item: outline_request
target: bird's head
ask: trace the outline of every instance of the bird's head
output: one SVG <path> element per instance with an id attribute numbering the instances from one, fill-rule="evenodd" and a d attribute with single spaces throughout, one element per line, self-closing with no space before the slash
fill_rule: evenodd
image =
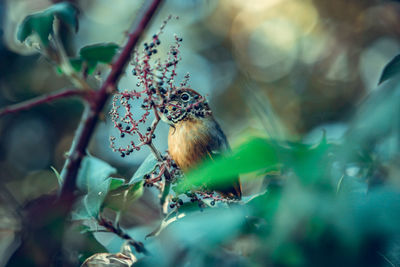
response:
<path id="1" fill-rule="evenodd" d="M 174 93 L 170 95 L 166 101 L 164 106 L 160 110 L 160 116 L 162 120 L 171 125 L 174 125 L 179 122 L 183 120 L 194 119 L 198 119 L 206 117 L 211 115 L 211 111 L 205 98 L 198 93 L 194 90 L 189 88 L 184 88 L 178 90 Z"/>

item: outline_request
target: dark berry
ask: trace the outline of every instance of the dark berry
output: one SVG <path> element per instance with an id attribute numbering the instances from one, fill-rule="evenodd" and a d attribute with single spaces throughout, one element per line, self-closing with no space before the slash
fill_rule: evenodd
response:
<path id="1" fill-rule="evenodd" d="M 121 133 L 120 137 L 121 135 L 121 138 L 124 138 L 125 134 L 123 133 Z"/>
<path id="2" fill-rule="evenodd" d="M 175 55 L 173 56 L 177 55 L 177 51 L 172 51 L 172 55 Z"/>
<path id="3" fill-rule="evenodd" d="M 121 153 L 121 157 L 125 157 L 125 153 Z"/>
<path id="4" fill-rule="evenodd" d="M 171 109 L 174 111 L 176 111 L 177 108 L 175 106 Z"/>
<path id="5" fill-rule="evenodd" d="M 212 200 L 210 203 L 211 206 L 214 206 L 215 204 L 215 200 Z"/>
<path id="6" fill-rule="evenodd" d="M 136 70 L 133 70 L 132 73 L 135 77 L 137 74 Z"/>
<path id="7" fill-rule="evenodd" d="M 178 38 L 177 40 L 178 42 L 182 42 L 184 40 L 182 38 Z"/>
<path id="8" fill-rule="evenodd" d="M 174 208 L 175 206 L 175 204 L 171 203 L 170 206 L 170 208 Z"/>
<path id="9" fill-rule="evenodd" d="M 155 41 L 156 45 L 160 45 L 160 43 L 161 43 L 159 39 L 158 39 Z"/>
<path id="10" fill-rule="evenodd" d="M 157 34 L 155 34 L 151 37 L 153 37 L 153 39 L 157 39 L 158 35 L 157 37 Z"/>
<path id="11" fill-rule="evenodd" d="M 179 205 L 183 205 L 183 200 L 181 199 L 179 199 L 178 202 Z"/>
<path id="12" fill-rule="evenodd" d="M 152 134 L 152 137 L 153 139 L 157 137 L 156 136 L 155 134 Z"/>
<path id="13" fill-rule="evenodd" d="M 129 131 L 130 130 L 130 126 L 126 126 L 126 131 Z"/>
<path id="14" fill-rule="evenodd" d="M 120 123 L 118 123 L 118 127 L 122 127 L 122 124 Z"/>
<path id="15" fill-rule="evenodd" d="M 156 54 L 158 52 L 157 49 L 155 49 L 151 51 L 153 52 L 151 53 Z"/>
<path id="16" fill-rule="evenodd" d="M 154 43 L 150 43 L 149 47 L 150 45 L 150 48 L 152 48 L 154 47 Z"/>
<path id="17" fill-rule="evenodd" d="M 152 54 L 152 51 L 148 51 L 147 54 L 149 56 L 153 55 Z"/>
<path id="18" fill-rule="evenodd" d="M 151 127 L 149 127 L 148 126 L 147 131 L 151 131 Z"/>

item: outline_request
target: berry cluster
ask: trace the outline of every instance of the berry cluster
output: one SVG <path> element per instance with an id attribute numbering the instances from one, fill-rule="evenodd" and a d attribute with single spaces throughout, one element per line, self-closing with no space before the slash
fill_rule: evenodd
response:
<path id="1" fill-rule="evenodd" d="M 189 79 L 189 74 L 186 74 L 182 82 L 177 87 L 174 82 L 177 75 L 176 69 L 178 64 L 181 59 L 179 51 L 182 42 L 182 38 L 175 36 L 175 43 L 170 46 L 166 59 L 162 61 L 153 57 L 158 53 L 157 47 L 162 43 L 159 38 L 162 33 L 167 21 L 171 19 L 171 15 L 163 23 L 158 33 L 153 35 L 151 42 L 144 43 L 142 51 L 135 50 L 132 64 L 133 68 L 132 74 L 137 77 L 138 81 L 136 85 L 138 89 L 134 90 L 126 90 L 115 93 L 113 98 L 111 111 L 109 112 L 115 128 L 119 131 L 121 139 L 127 136 L 131 137 L 128 145 L 124 147 L 117 147 L 115 135 L 110 137 L 111 148 L 116 152 L 119 152 L 122 158 L 129 155 L 135 150 L 140 150 L 141 146 L 151 144 L 152 140 L 156 137 L 154 133 L 162 112 L 169 100 L 170 96 L 176 94 L 182 87 L 186 87 Z M 133 101 L 140 101 L 140 104 L 135 103 L 135 106 L 140 106 L 144 113 L 136 120 L 132 108 L 134 105 Z M 156 119 L 149 125 L 148 118 L 152 112 Z M 139 141 L 133 141 L 135 135 Z"/>
<path id="2" fill-rule="evenodd" d="M 109 113 L 120 138 L 129 138 L 128 144 L 124 146 L 117 146 L 117 137 L 110 135 L 110 145 L 113 151 L 120 153 L 120 157 L 125 157 L 141 149 L 142 146 L 146 145 L 155 150 L 152 140 L 156 137 L 154 133 L 160 119 L 173 120 L 178 118 L 182 119 L 188 114 L 199 116 L 204 116 L 211 112 L 205 98 L 196 93 L 191 101 L 184 104 L 177 104 L 171 109 L 166 108 L 179 97 L 183 97 L 181 93 L 191 91 L 188 88 L 189 74 L 185 75 L 182 81 L 177 86 L 175 82 L 177 74 L 177 65 L 181 61 L 180 50 L 182 38 L 175 36 L 175 42 L 170 46 L 165 61 L 155 57 L 161 44 L 160 36 L 166 24 L 171 19 L 171 15 L 163 23 L 158 33 L 153 35 L 151 41 L 144 43 L 141 50 L 135 50 L 134 54 L 132 74 L 137 77 L 136 89 L 120 91 L 115 93 L 112 102 L 112 107 Z M 160 156 L 154 169 L 144 176 L 144 187 L 155 187 L 162 192 L 164 185 L 163 178 L 167 172 L 172 184 L 176 183 L 182 174 L 167 152 L 164 156 Z M 205 207 L 204 199 L 212 199 L 211 205 L 215 204 L 215 201 L 228 201 L 214 193 L 199 189 L 186 194 L 192 202 L 198 202 L 200 208 Z M 169 207 L 178 209 L 184 204 L 182 199 L 175 197 Z M 151 113 L 156 118 L 149 124 Z M 137 106 L 141 109 L 141 115 L 137 115 Z"/>

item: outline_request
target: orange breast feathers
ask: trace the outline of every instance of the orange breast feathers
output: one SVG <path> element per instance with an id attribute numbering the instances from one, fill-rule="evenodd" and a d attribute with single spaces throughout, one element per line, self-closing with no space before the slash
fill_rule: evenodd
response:
<path id="1" fill-rule="evenodd" d="M 178 166 L 184 171 L 186 171 L 192 168 L 207 157 L 209 144 L 212 140 L 212 135 L 211 137 L 208 123 L 200 119 L 190 119 L 186 120 L 183 120 L 176 124 L 174 129 L 172 126 L 169 131 L 168 144 L 169 153 Z"/>
<path id="2" fill-rule="evenodd" d="M 210 158 L 227 150 L 230 150 L 229 145 L 225 136 L 218 123 L 211 116 L 203 118 L 188 118 L 177 123 L 172 127 L 170 127 L 168 139 L 168 149 L 172 158 L 181 169 L 185 172 L 196 166 L 198 164 L 203 160 Z M 232 184 L 214 188 L 223 195 L 232 198 L 241 199 L 241 186 L 238 176 L 233 180 Z"/>

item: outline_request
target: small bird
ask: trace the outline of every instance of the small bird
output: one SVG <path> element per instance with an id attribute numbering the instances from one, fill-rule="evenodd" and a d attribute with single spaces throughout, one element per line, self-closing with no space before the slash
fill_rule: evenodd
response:
<path id="1" fill-rule="evenodd" d="M 170 125 L 168 140 L 168 149 L 172 158 L 184 173 L 196 166 L 204 160 L 211 159 L 225 151 L 231 150 L 226 137 L 219 125 L 213 117 L 209 106 L 204 97 L 203 97 L 193 89 L 186 88 L 177 90 L 174 94 L 170 95 L 166 104 L 161 110 L 161 119 Z M 239 178 L 233 179 L 232 184 L 220 186 L 215 186 L 209 189 L 219 192 L 222 196 L 233 199 L 241 200 L 241 186 Z"/>

